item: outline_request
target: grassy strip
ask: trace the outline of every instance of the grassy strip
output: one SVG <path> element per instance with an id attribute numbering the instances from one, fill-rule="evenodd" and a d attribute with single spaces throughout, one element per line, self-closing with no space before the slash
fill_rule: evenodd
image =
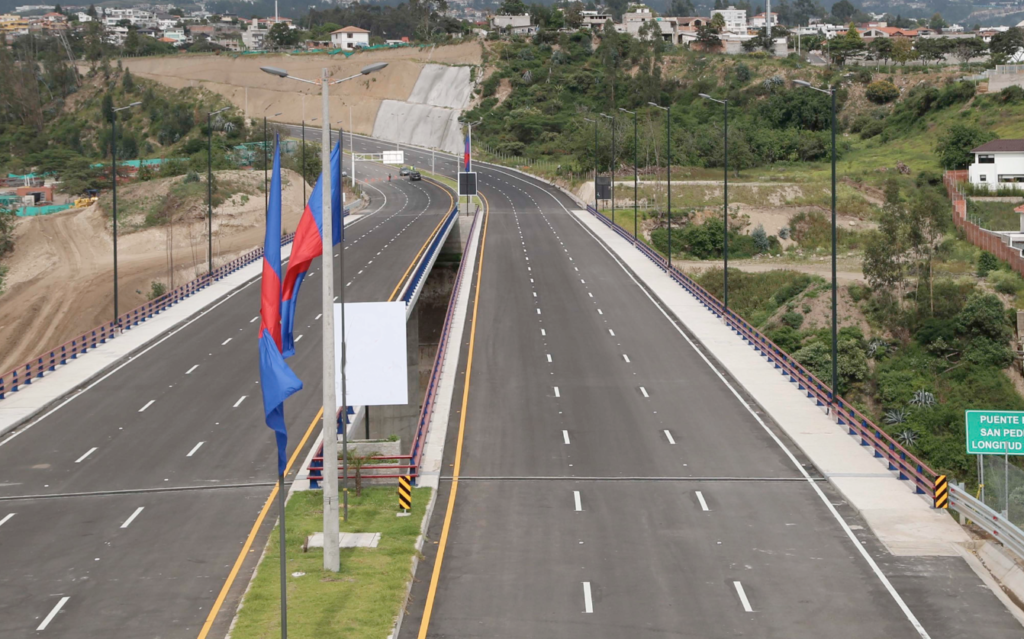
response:
<path id="1" fill-rule="evenodd" d="M 319 548 L 303 553 L 302 547 L 307 536 L 322 529 L 322 494 L 318 491 L 296 492 L 287 503 L 287 555 L 289 636 L 298 639 L 321 639 L 325 637 L 345 637 L 349 639 L 380 639 L 388 635 L 402 604 L 423 516 L 431 495 L 431 488 L 413 489 L 413 509 L 411 517 L 396 517 L 398 505 L 396 487 L 372 487 L 364 489 L 361 497 L 349 496 L 349 522 L 341 522 L 341 532 L 381 532 L 378 548 L 341 549 L 341 572 L 333 573 L 322 570 L 323 554 Z M 275 527 L 250 589 L 246 594 L 232 634 L 232 639 L 267 639 L 280 637 L 279 533 Z M 292 573 L 306 573 L 294 578 Z"/>

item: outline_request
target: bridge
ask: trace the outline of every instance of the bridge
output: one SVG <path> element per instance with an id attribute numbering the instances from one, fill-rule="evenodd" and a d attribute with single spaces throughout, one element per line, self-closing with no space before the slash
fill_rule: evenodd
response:
<path id="1" fill-rule="evenodd" d="M 483 204 L 470 224 L 451 224 L 466 252 L 453 300 L 464 300 L 462 321 L 444 322 L 441 349 L 453 366 L 433 368 L 448 381 L 447 394 L 428 389 L 380 422 L 413 443 L 424 420 L 440 457 L 435 467 L 414 469 L 439 489 L 424 548 L 397 637 L 787 637 L 1020 637 L 1021 624 L 955 546 L 968 536 L 926 500 L 933 476 L 847 405 L 826 416 L 830 398 L 817 381 L 664 264 L 553 185 L 508 168 L 476 162 Z M 251 436 L 261 419 L 254 344 L 259 294 L 251 279 L 13 429 L 0 444 L 0 637 L 85 637 L 195 637 L 215 607 L 211 636 L 224 637 L 270 526 L 254 526 L 274 482 L 272 438 Z M 396 180 L 366 182 L 371 204 L 349 230 L 344 283 L 351 301 L 387 300 L 407 289 L 454 203 L 444 185 Z M 299 352 L 290 362 L 307 387 L 289 403 L 291 479 L 305 477 L 301 461 L 316 452 L 311 432 L 319 415 L 318 287 L 307 287 L 298 309 Z M 406 164 L 451 175 L 460 159 L 406 146 Z M 357 153 L 379 153 L 392 144 L 352 135 Z M 40 621 L 65 597 L 60 616 L 40 632 Z M 383 177 L 387 169 L 359 165 L 360 177 Z M 237 572 L 231 564 L 244 548 L 252 550 Z"/>

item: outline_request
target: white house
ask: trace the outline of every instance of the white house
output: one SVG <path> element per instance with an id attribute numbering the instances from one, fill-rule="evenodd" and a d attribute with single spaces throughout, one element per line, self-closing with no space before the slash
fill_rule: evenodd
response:
<path id="1" fill-rule="evenodd" d="M 736 9 L 732 5 L 726 9 L 717 9 L 712 11 L 710 16 L 713 20 L 716 14 L 721 14 L 725 22 L 724 32 L 743 34 L 747 33 L 747 15 L 745 9 Z"/>
<path id="2" fill-rule="evenodd" d="M 93 18 L 87 13 L 82 12 L 78 12 L 76 15 L 78 22 L 85 23 L 93 21 Z"/>
<path id="3" fill-rule="evenodd" d="M 521 28 L 531 26 L 531 19 L 529 14 L 523 14 L 521 15 L 496 15 L 491 18 L 491 25 L 494 30 Z"/>
<path id="4" fill-rule="evenodd" d="M 754 29 L 761 29 L 765 28 L 766 17 L 764 13 L 760 13 L 750 18 L 749 22 L 749 26 Z M 772 11 L 771 16 L 771 25 L 774 29 L 778 24 L 778 14 Z"/>
<path id="5" fill-rule="evenodd" d="M 369 46 L 369 41 L 370 31 L 353 26 L 346 26 L 331 33 L 331 42 L 333 46 L 338 47 L 344 50 L 353 50 Z"/>
<path id="6" fill-rule="evenodd" d="M 976 161 L 969 167 L 969 182 L 977 187 L 986 187 L 992 190 L 1000 188 L 1017 188 L 1024 189 L 1024 139 L 1005 139 L 991 141 L 972 150 Z"/>

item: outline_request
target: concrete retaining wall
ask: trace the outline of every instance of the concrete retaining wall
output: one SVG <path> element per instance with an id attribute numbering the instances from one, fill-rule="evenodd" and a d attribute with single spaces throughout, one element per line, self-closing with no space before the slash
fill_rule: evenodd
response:
<path id="1" fill-rule="evenodd" d="M 373 136 L 381 139 L 406 143 L 423 147 L 440 149 L 452 153 L 460 153 L 463 145 L 458 119 L 471 98 L 472 86 L 469 67 L 453 67 L 442 65 L 428 64 L 423 67 L 407 100 L 383 100 L 378 110 L 373 129 Z"/>

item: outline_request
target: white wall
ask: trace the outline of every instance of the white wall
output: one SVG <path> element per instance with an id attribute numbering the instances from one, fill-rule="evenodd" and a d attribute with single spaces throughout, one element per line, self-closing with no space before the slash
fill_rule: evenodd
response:
<path id="1" fill-rule="evenodd" d="M 1024 176 L 1024 153 L 991 153 L 995 158 L 995 164 L 983 164 L 977 162 L 977 156 L 987 154 L 975 154 L 975 162 L 969 168 L 969 182 L 975 185 L 985 185 L 994 190 L 999 187 L 1014 187 L 1024 189 L 1024 183 L 1011 184 L 999 182 L 999 175 L 1011 175 Z M 985 182 L 981 180 L 981 175 L 985 175 Z"/>

